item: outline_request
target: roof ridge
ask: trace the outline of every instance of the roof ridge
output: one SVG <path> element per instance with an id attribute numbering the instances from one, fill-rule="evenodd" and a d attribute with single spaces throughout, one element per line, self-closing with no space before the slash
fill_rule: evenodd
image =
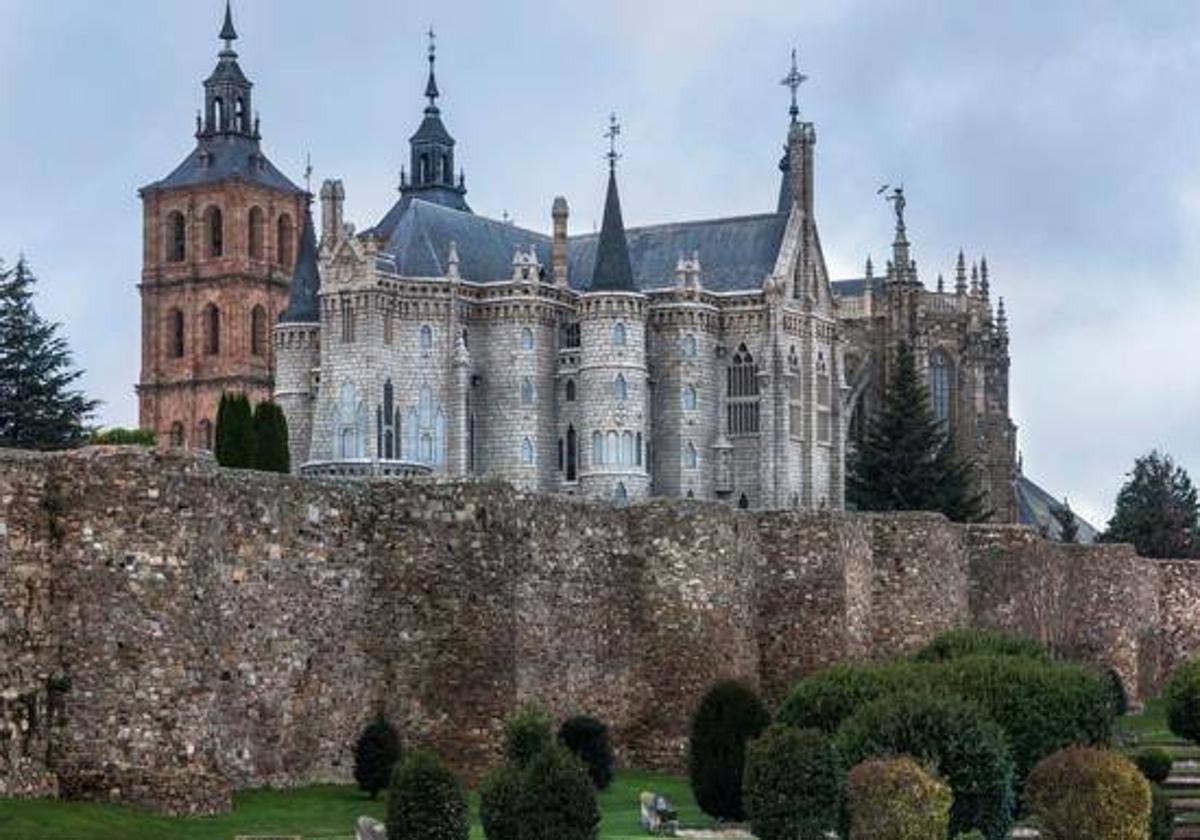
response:
<path id="1" fill-rule="evenodd" d="M 671 222 L 661 222 L 649 225 L 633 226 L 625 228 L 627 235 L 634 232 L 654 232 L 662 229 L 697 226 L 721 222 L 735 222 L 754 221 L 778 217 L 786 217 L 786 214 L 774 212 L 765 212 L 767 213 L 749 214 L 737 216 L 718 217 Z M 598 231 L 584 234 L 578 234 L 568 238 L 577 239 L 599 236 Z"/>

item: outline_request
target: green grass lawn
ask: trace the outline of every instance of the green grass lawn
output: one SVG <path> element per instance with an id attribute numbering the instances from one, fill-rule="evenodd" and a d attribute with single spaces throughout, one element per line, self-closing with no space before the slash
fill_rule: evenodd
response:
<path id="1" fill-rule="evenodd" d="M 352 838 L 355 820 L 363 814 L 382 819 L 386 808 L 383 801 L 370 802 L 350 786 L 315 786 L 288 791 L 270 790 L 249 791 L 235 795 L 233 813 L 219 817 L 179 819 L 160 817 L 117 805 L 60 802 L 52 800 L 0 800 L 0 837 L 4 840 L 230 840 L 240 834 L 294 834 L 307 838 Z M 667 775 L 630 771 L 619 774 L 609 789 L 600 795 L 602 840 L 623 840 L 646 837 L 639 825 L 638 794 L 645 789 L 663 792 L 679 809 L 683 823 L 706 824 L 694 801 L 685 780 Z M 483 839 L 477 813 L 478 799 L 472 795 L 472 840 Z"/>

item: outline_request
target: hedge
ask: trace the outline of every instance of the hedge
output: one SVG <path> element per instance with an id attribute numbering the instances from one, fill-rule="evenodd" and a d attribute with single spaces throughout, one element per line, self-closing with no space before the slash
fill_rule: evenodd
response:
<path id="1" fill-rule="evenodd" d="M 434 754 L 419 750 L 397 765 L 390 786 L 387 813 L 387 840 L 469 840 L 469 824 L 466 800 L 459 782 Z"/>
<path id="2" fill-rule="evenodd" d="M 1168 726 L 1175 735 L 1196 743 L 1200 743 L 1200 659 L 1190 659 L 1178 667 L 1170 677 L 1164 689 L 1164 694 Z"/>
<path id="3" fill-rule="evenodd" d="M 551 719 L 543 710 L 533 706 L 529 706 L 520 710 L 506 722 L 504 734 L 504 753 L 507 760 L 519 769 L 525 769 L 543 752 L 550 748 L 553 743 Z"/>
<path id="4" fill-rule="evenodd" d="M 753 691 L 738 681 L 721 681 L 711 687 L 701 700 L 691 720 L 689 743 L 689 780 L 697 803 L 704 812 L 715 818 L 741 821 L 744 817 L 742 790 L 746 743 L 763 732 L 770 722 L 769 713 Z"/>
<path id="5" fill-rule="evenodd" d="M 1051 652 L 1047 646 L 1029 637 L 996 630 L 962 628 L 948 631 L 938 635 L 915 654 L 913 658 L 917 661 L 942 661 L 977 655 L 1014 656 L 1049 662 L 1052 658 Z"/>
<path id="6" fill-rule="evenodd" d="M 838 758 L 828 734 L 816 729 L 799 729 L 776 725 L 748 744 L 742 788 L 745 809 L 752 832 L 759 840 L 824 840 L 827 832 L 838 827 L 840 812 L 842 782 Z"/>

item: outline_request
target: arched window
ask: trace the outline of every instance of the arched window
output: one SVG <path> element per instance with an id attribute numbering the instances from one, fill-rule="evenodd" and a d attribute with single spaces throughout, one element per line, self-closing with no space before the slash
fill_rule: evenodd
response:
<path id="1" fill-rule="evenodd" d="M 693 358 L 697 356 L 697 341 L 694 335 L 689 334 L 684 336 L 682 340 L 682 353 L 684 357 Z"/>
<path id="2" fill-rule="evenodd" d="M 618 374 L 614 381 L 613 390 L 614 398 L 620 401 L 624 401 L 628 399 L 628 387 L 626 377 L 622 374 Z"/>
<path id="3" fill-rule="evenodd" d="M 200 445 L 204 450 L 211 451 L 213 448 L 213 425 L 211 421 L 204 419 L 198 425 L 198 440 Z"/>
<path id="4" fill-rule="evenodd" d="M 607 464 L 616 465 L 620 464 L 620 440 L 617 431 L 609 431 L 606 436 L 605 451 L 605 461 Z"/>
<path id="5" fill-rule="evenodd" d="M 186 257 L 186 243 L 187 235 L 186 220 L 183 213 L 178 211 L 173 211 L 168 215 L 166 227 L 166 258 L 168 262 L 183 262 Z"/>
<path id="6" fill-rule="evenodd" d="M 221 132 L 226 128 L 226 122 L 225 105 L 222 99 L 218 97 L 213 99 L 213 110 L 212 117 L 215 131 Z"/>
<path id="7" fill-rule="evenodd" d="M 169 435 L 170 447 L 179 448 L 184 445 L 184 428 L 182 423 L 177 421 L 171 425 Z"/>
<path id="8" fill-rule="evenodd" d="M 569 379 L 566 384 L 565 389 L 565 398 L 566 402 L 574 402 L 576 399 L 576 387 L 574 379 Z"/>
<path id="9" fill-rule="evenodd" d="M 442 175 L 444 183 L 451 185 L 453 184 L 453 173 L 449 154 L 443 154 L 442 159 Z"/>
<path id="10" fill-rule="evenodd" d="M 439 408 L 435 416 L 434 423 L 434 458 L 433 463 L 438 466 L 445 464 L 446 460 L 446 417 L 443 411 Z"/>
<path id="11" fill-rule="evenodd" d="M 521 346 L 523 350 L 534 350 L 534 338 L 532 330 L 527 327 L 522 329 L 521 336 Z"/>
<path id="12" fill-rule="evenodd" d="M 636 466 L 642 466 L 643 462 L 643 436 L 641 432 L 638 432 L 636 436 Z"/>
<path id="13" fill-rule="evenodd" d="M 534 448 L 530 439 L 527 437 L 522 441 L 521 453 L 522 463 L 525 465 L 530 466 L 534 464 Z"/>
<path id="14" fill-rule="evenodd" d="M 527 377 L 523 379 L 521 387 L 521 401 L 523 406 L 532 406 L 534 402 L 534 386 L 532 380 Z"/>
<path id="15" fill-rule="evenodd" d="M 236 101 L 235 110 L 235 130 L 239 132 L 247 132 L 245 108 L 245 103 L 243 98 L 239 97 Z"/>
<path id="16" fill-rule="evenodd" d="M 356 323 L 355 312 L 352 299 L 348 296 L 341 297 L 341 333 L 342 343 L 354 343 L 356 335 Z"/>
<path id="17" fill-rule="evenodd" d="M 392 311 L 386 311 L 383 316 L 383 338 L 385 345 L 391 345 L 394 341 L 394 319 Z"/>
<path id="18" fill-rule="evenodd" d="M 253 356 L 262 356 L 266 353 L 267 333 L 267 318 L 266 311 L 260 304 L 253 308 L 251 315 L 251 352 Z"/>
<path id="19" fill-rule="evenodd" d="M 573 482 L 577 480 L 577 444 L 575 427 L 572 425 L 568 427 L 566 443 L 566 481 Z"/>
<path id="20" fill-rule="evenodd" d="M 624 506 L 628 501 L 628 494 L 624 483 L 620 482 L 615 487 L 613 498 L 615 503 L 619 506 Z"/>
<path id="21" fill-rule="evenodd" d="M 742 493 L 739 499 L 738 506 L 739 509 L 745 510 L 749 509 L 749 500 L 746 494 Z"/>
<path id="22" fill-rule="evenodd" d="M 941 349 L 931 352 L 929 366 L 929 386 L 932 406 L 936 419 L 945 424 L 949 424 L 951 417 L 951 373 L 950 362 L 946 354 Z"/>
<path id="23" fill-rule="evenodd" d="M 622 435 L 622 442 L 621 463 L 632 466 L 635 461 L 635 441 L 633 433 L 629 431 L 625 431 Z"/>
<path id="24" fill-rule="evenodd" d="M 683 390 L 682 404 L 685 411 L 695 411 L 698 406 L 698 393 L 695 385 L 686 385 Z"/>
<path id="25" fill-rule="evenodd" d="M 168 351 L 171 358 L 182 358 L 185 353 L 185 320 L 183 312 L 179 308 L 175 308 L 170 311 L 168 318 Z"/>
<path id="26" fill-rule="evenodd" d="M 627 333 L 625 325 L 619 321 L 612 327 L 612 341 L 613 345 L 618 347 L 625 346 L 627 341 Z"/>
<path id="27" fill-rule="evenodd" d="M 730 435 L 755 434 L 759 432 L 759 389 L 756 364 L 744 343 L 738 349 L 727 372 L 727 418 Z"/>
<path id="28" fill-rule="evenodd" d="M 277 245 L 277 263 L 284 268 L 291 268 L 294 258 L 294 224 L 289 214 L 283 214 L 278 218 L 276 235 Z"/>
<path id="29" fill-rule="evenodd" d="M 382 457 L 389 460 L 396 458 L 396 438 L 399 412 L 395 410 L 394 401 L 394 388 L 392 382 L 389 378 L 384 382 L 382 401 L 379 412 L 381 428 Z"/>
<path id="30" fill-rule="evenodd" d="M 425 324 L 420 327 L 419 336 L 419 347 L 423 350 L 430 350 L 433 346 L 433 331 L 431 325 Z"/>
<path id="31" fill-rule="evenodd" d="M 830 443 L 832 434 L 831 421 L 832 380 L 828 363 L 822 352 L 818 356 L 816 375 L 817 431 L 817 438 L 819 443 Z"/>
<path id="32" fill-rule="evenodd" d="M 698 453 L 696 448 L 692 442 L 688 442 L 685 447 L 684 454 L 684 465 L 686 469 L 693 470 L 698 469 Z"/>
<path id="33" fill-rule="evenodd" d="M 338 421 L 338 456 L 343 459 L 360 458 L 366 441 L 360 439 L 360 406 L 357 390 L 351 382 L 344 382 L 340 389 L 337 409 Z"/>
<path id="34" fill-rule="evenodd" d="M 248 242 L 250 258 L 258 260 L 264 259 L 264 240 L 265 218 L 263 210 L 256 206 L 250 209 L 248 224 Z"/>
<path id="35" fill-rule="evenodd" d="M 204 310 L 205 340 L 205 350 L 208 355 L 219 355 L 221 346 L 221 321 L 220 312 L 216 305 L 208 304 Z"/>
<path id="36" fill-rule="evenodd" d="M 591 458 L 593 467 L 605 464 L 604 451 L 604 440 L 601 431 L 594 431 L 592 437 L 592 456 Z"/>
<path id="37" fill-rule="evenodd" d="M 565 465 L 565 450 L 564 441 L 562 437 L 557 438 L 557 469 L 560 473 L 564 471 Z"/>
<path id="38" fill-rule="evenodd" d="M 206 210 L 204 215 L 207 251 L 206 255 L 209 259 L 222 257 L 224 252 L 223 241 L 223 216 L 221 210 L 215 206 L 211 206 Z"/>

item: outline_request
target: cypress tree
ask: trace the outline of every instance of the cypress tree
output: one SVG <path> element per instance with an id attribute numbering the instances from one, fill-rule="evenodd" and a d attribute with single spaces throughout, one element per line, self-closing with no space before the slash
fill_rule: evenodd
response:
<path id="1" fill-rule="evenodd" d="M 85 424 L 100 403 L 71 388 L 83 373 L 74 366 L 65 338 L 59 334 L 59 324 L 42 320 L 32 303 L 36 279 L 23 257 L 14 268 L 6 270 L 0 265 L 0 447 L 52 450 L 74 447 L 86 442 L 88 431 Z"/>
<path id="2" fill-rule="evenodd" d="M 272 401 L 264 401 L 255 406 L 253 422 L 255 439 L 254 466 L 257 470 L 285 473 L 290 472 L 290 462 L 286 419 L 280 407 Z"/>
<path id="3" fill-rule="evenodd" d="M 1101 538 L 1105 542 L 1131 542 L 1142 556 L 1154 558 L 1183 558 L 1195 556 L 1200 549 L 1200 522 L 1197 491 L 1185 469 L 1177 466 L 1169 455 L 1153 451 L 1148 455 L 1138 458 L 1126 484 L 1119 490 L 1114 514 Z"/>
<path id="4" fill-rule="evenodd" d="M 858 509 L 870 511 L 937 511 L 956 521 L 978 521 L 986 517 L 982 495 L 975 491 L 971 463 L 958 456 L 943 424 L 934 415 L 928 390 L 918 375 L 913 354 L 906 344 L 900 344 L 893 376 L 886 389 L 881 409 L 870 421 L 863 439 L 848 462 L 847 497 Z"/>
<path id="5" fill-rule="evenodd" d="M 253 418 L 249 402 L 246 396 L 240 393 L 232 394 L 227 393 L 222 395 L 217 416 L 215 457 L 218 463 L 224 467 L 237 468 L 250 468 L 254 467 L 255 439 Z"/>

